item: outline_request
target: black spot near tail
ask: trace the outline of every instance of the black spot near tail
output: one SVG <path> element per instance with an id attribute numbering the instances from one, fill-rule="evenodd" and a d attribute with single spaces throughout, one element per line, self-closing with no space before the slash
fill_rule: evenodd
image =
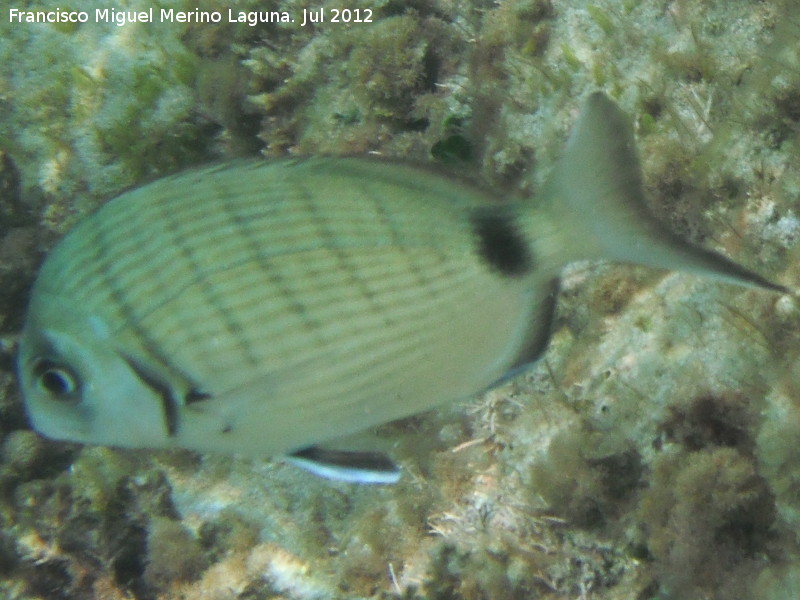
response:
<path id="1" fill-rule="evenodd" d="M 491 211 L 477 211 L 470 217 L 476 239 L 478 255 L 494 270 L 505 276 L 512 277 L 520 277 L 531 271 L 534 267 L 533 257 L 528 242 L 518 228 L 513 215 Z"/>

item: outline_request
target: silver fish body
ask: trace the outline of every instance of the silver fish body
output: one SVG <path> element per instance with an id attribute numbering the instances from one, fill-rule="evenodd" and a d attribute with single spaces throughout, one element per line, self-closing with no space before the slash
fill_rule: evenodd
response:
<path id="1" fill-rule="evenodd" d="M 34 286 L 20 345 L 18 367 L 26 408 L 35 429 L 53 438 L 130 447 L 176 447 L 264 456 L 297 450 L 480 392 L 515 367 L 534 360 L 546 347 L 559 268 L 572 259 L 602 257 L 698 271 L 740 284 L 782 289 L 711 252 L 694 249 L 668 235 L 642 212 L 638 165 L 627 119 L 605 95 L 591 96 L 542 206 L 500 203 L 483 191 L 428 170 L 356 157 L 236 163 L 197 170 L 157 181 L 117 197 L 76 227 L 48 257 Z"/>
<path id="2" fill-rule="evenodd" d="M 468 396 L 502 375 L 542 324 L 536 313 L 551 289 L 532 278 L 506 275 L 482 258 L 477 227 L 514 227 L 492 213 L 489 198 L 471 188 L 408 166 L 359 159 L 313 159 L 300 161 L 256 162 L 216 167 L 158 181 L 113 200 L 71 232 L 45 262 L 34 289 L 21 350 L 27 404 L 35 428 L 55 437 L 119 445 L 172 445 L 263 454 L 284 451 L 426 409 L 435 401 Z M 56 391 L 70 380 L 75 388 L 62 398 L 48 393 L 48 382 Z"/>

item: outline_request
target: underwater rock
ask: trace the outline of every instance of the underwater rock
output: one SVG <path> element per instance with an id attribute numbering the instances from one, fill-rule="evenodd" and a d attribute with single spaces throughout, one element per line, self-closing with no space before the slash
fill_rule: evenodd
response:
<path id="1" fill-rule="evenodd" d="M 148 453 L 68 446 L 35 440 L 25 429 L 11 359 L 27 291 L 41 253 L 82 215 L 134 183 L 252 144 L 259 133 L 267 154 L 368 152 L 423 161 L 456 119 L 470 151 L 465 169 L 522 196 L 540 192 L 579 108 L 578 99 L 601 87 L 636 119 L 646 185 L 653 206 L 679 233 L 793 286 L 800 280 L 795 209 L 800 187 L 795 92 L 800 81 L 793 2 L 624 3 L 524 0 L 481 6 L 449 0 L 374 3 L 375 18 L 404 26 L 381 28 L 382 40 L 365 24 L 300 31 L 289 23 L 225 28 L 82 25 L 73 29 L 3 27 L 0 68 L 0 139 L 20 172 L 0 189 L 19 189 L 0 224 L 4 289 L 15 290 L 0 305 L 0 387 L 4 437 L 0 484 L 0 594 L 10 598 L 219 599 L 280 596 L 290 598 L 674 598 L 684 589 L 715 599 L 790 598 L 796 582 L 797 467 L 795 387 L 797 300 L 726 288 L 684 276 L 610 266 L 575 265 L 565 272 L 552 345 L 542 361 L 507 385 L 478 398 L 380 428 L 407 474 L 396 486 L 381 489 L 326 483 L 281 464 L 187 453 Z M 352 69 L 348 57 L 371 57 L 377 48 L 395 47 L 403 39 L 411 42 L 408 58 L 419 69 L 387 91 L 368 87 L 390 60 Z M 183 549 L 186 563 L 160 571 L 147 560 Z M 199 94 L 195 79 L 210 61 L 224 68 L 208 69 Z M 579 492 L 575 503 L 559 502 L 559 489 Z M 665 527 L 665 514 L 681 523 L 681 533 Z M 724 541 L 724 554 L 708 547 L 715 535 Z M 275 9 L 296 10 L 298 2 L 280 0 Z M 234 62 L 241 77 L 221 77 Z M 692 547 L 695 524 L 705 543 Z M 599 494 L 595 508 L 577 500 Z M 255 0 L 244 0 L 242 10 L 258 9 Z"/>

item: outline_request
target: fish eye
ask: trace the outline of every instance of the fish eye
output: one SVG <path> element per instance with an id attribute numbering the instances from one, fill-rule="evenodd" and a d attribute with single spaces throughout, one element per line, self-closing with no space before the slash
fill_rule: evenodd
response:
<path id="1" fill-rule="evenodd" d="M 79 380 L 73 371 L 69 368 L 49 359 L 39 359 L 34 366 L 34 375 L 37 386 L 51 396 L 57 398 L 64 398 L 72 396 L 79 389 Z"/>

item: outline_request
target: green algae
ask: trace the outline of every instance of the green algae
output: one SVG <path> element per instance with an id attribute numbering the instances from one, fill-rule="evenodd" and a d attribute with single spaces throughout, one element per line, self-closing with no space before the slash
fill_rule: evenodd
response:
<path id="1" fill-rule="evenodd" d="M 404 480 L 392 489 L 356 488 L 313 480 L 284 466 L 237 460 L 76 448 L 42 441 L 25 429 L 12 375 L 9 337 L 0 371 L 2 422 L 0 589 L 14 598 L 59 597 L 157 598 L 205 597 L 458 598 L 783 598 L 796 583 L 797 467 L 796 347 L 797 309 L 793 300 L 716 288 L 685 278 L 615 267 L 569 269 L 563 285 L 558 327 L 546 359 L 514 384 L 476 400 L 384 428 L 404 467 Z M 213 158 L 260 152 L 269 155 L 368 152 L 407 159 L 464 157 L 496 188 L 527 195 L 541 188 L 583 95 L 600 85 L 635 116 L 651 207 L 679 234 L 715 248 L 790 285 L 798 281 L 798 106 L 797 23 L 787 18 L 792 2 L 671 3 L 560 3 L 526 0 L 484 4 L 442 0 L 431 3 L 376 2 L 374 25 L 305 29 L 288 25 L 97 29 L 89 26 L 10 30 L 0 47 L 0 144 L 20 173 L 1 203 L 0 241 L 20 291 L 31 279 L 38 252 L 84 213 L 120 190 L 154 176 Z M 20 322 L 24 292 L 0 304 L 4 332 Z M 298 10 L 299 2 L 280 1 L 274 9 Z"/>

